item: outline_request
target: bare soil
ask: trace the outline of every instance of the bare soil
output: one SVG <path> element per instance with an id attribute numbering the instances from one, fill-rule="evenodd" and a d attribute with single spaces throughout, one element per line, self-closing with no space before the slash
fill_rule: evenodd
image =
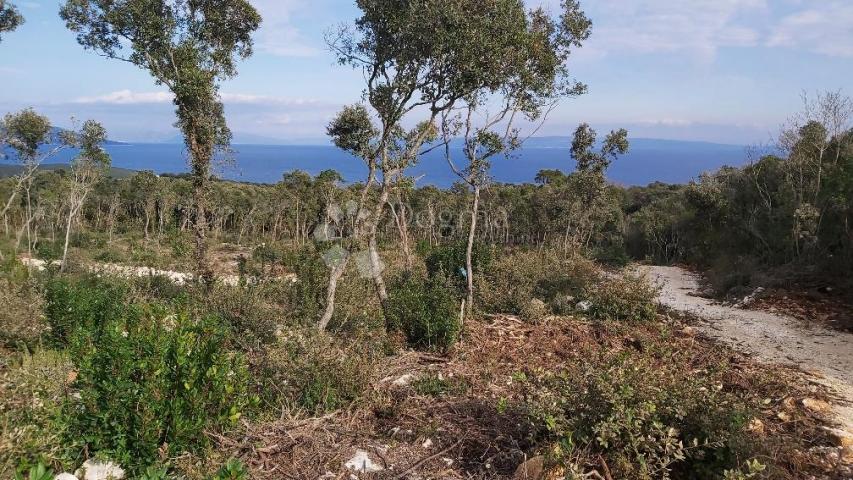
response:
<path id="1" fill-rule="evenodd" d="M 696 326 L 704 335 L 729 345 L 738 350 L 755 356 L 757 360 L 768 363 L 794 365 L 815 377 L 818 381 L 834 390 L 838 397 L 835 407 L 838 421 L 849 433 L 853 431 L 853 334 L 828 329 L 815 322 L 807 323 L 785 314 L 763 311 L 745 310 L 721 304 L 695 295 L 700 289 L 700 276 L 681 268 L 656 266 L 642 268 L 660 287 L 660 302 L 671 309 L 689 314 L 700 320 Z"/>

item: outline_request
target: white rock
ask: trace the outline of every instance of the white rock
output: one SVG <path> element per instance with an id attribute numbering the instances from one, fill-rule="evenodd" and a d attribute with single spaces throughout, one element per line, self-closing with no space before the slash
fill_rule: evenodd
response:
<path id="1" fill-rule="evenodd" d="M 415 376 L 411 374 L 404 374 L 392 382 L 392 385 L 397 386 L 407 386 L 412 383 L 415 378 Z"/>
<path id="2" fill-rule="evenodd" d="M 368 453 L 362 450 L 357 450 L 354 456 L 344 464 L 349 469 L 358 472 L 376 472 L 384 470 L 381 466 L 375 463 L 370 457 Z"/>
<path id="3" fill-rule="evenodd" d="M 428 438 L 423 442 L 422 447 L 427 449 L 432 447 L 433 445 L 433 443 L 431 439 Z"/>
<path id="4" fill-rule="evenodd" d="M 79 480 L 77 477 L 69 473 L 61 473 L 53 478 L 55 479 L 53 480 Z"/>
<path id="5" fill-rule="evenodd" d="M 124 470 L 118 465 L 108 461 L 104 461 L 88 459 L 76 473 L 76 476 L 81 480 L 122 480 L 125 476 Z"/>
<path id="6" fill-rule="evenodd" d="M 592 307 L 592 302 L 586 300 L 580 302 L 576 305 L 576 309 L 579 311 L 584 312 L 588 312 Z"/>

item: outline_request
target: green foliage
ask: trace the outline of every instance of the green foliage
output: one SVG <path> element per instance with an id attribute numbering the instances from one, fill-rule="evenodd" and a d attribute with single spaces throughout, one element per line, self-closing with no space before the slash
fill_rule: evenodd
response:
<path id="1" fill-rule="evenodd" d="M 50 141 L 51 124 L 48 118 L 35 112 L 31 107 L 16 113 L 6 114 L 0 125 L 0 130 L 3 134 L 5 143 L 16 151 L 20 160 L 25 163 L 34 161 L 38 153 L 38 147 Z"/>
<path id="2" fill-rule="evenodd" d="M 457 395 L 464 394 L 467 390 L 467 386 L 464 381 L 450 377 L 445 377 L 439 374 L 429 374 L 416 379 L 412 384 L 413 389 L 420 395 L 431 396 L 436 397 L 446 395 Z"/>
<path id="3" fill-rule="evenodd" d="M 624 352 L 617 354 L 601 354 L 602 358 L 585 359 L 579 369 L 558 373 L 546 373 L 530 382 L 528 401 L 534 423 L 541 428 L 541 435 L 555 443 L 556 460 L 575 469 L 583 469 L 583 459 L 601 454 L 606 460 L 615 478 L 632 479 L 685 478 L 696 479 L 715 479 L 724 468 L 737 467 L 742 455 L 749 455 L 755 448 L 742 431 L 751 407 L 744 401 L 717 388 L 716 376 L 719 372 L 712 369 L 697 373 L 686 371 L 676 358 L 664 358 L 660 361 L 648 354 Z"/>
<path id="4" fill-rule="evenodd" d="M 407 342 L 412 347 L 445 352 L 457 341 L 460 332 L 459 315 L 459 305 L 452 291 L 442 278 L 432 277 L 425 280 L 410 275 L 406 275 L 393 283 L 387 309 L 391 325 L 405 335 Z"/>
<path id="5" fill-rule="evenodd" d="M 51 279 L 46 285 L 45 300 L 45 315 L 51 328 L 50 334 L 52 339 L 57 345 L 66 346 L 78 341 L 77 336 L 97 332 L 112 319 L 122 316 L 126 308 L 123 301 L 127 293 L 127 288 L 117 282 L 102 282 L 95 278 L 90 277 L 80 281 L 58 278 Z"/>
<path id="6" fill-rule="evenodd" d="M 538 299 L 544 302 L 556 313 L 563 314 L 570 313 L 579 296 L 586 287 L 599 281 L 600 275 L 597 267 L 589 261 L 579 257 L 570 257 L 551 250 L 542 252 L 536 251 L 511 252 L 497 257 L 490 268 L 482 278 L 477 306 L 488 312 L 521 314 L 530 307 L 531 300 Z"/>
<path id="7" fill-rule="evenodd" d="M 282 264 L 287 271 L 294 274 L 296 279 L 287 290 L 285 302 L 288 314 L 293 320 L 307 324 L 314 324 L 319 317 L 325 303 L 325 290 L 328 279 L 328 269 L 323 260 L 313 247 L 306 247 L 287 252 L 283 255 Z"/>
<path id="8" fill-rule="evenodd" d="M 63 245 L 60 240 L 53 241 L 45 240 L 38 242 L 35 249 L 35 254 L 40 259 L 49 262 L 55 261 L 61 259 Z"/>
<path id="9" fill-rule="evenodd" d="M 438 246 L 431 249 L 425 258 L 425 262 L 429 276 L 437 276 L 448 279 L 462 292 L 466 289 L 465 269 L 466 263 L 466 242 L 457 242 L 452 244 Z M 475 242 L 472 251 L 472 266 L 476 276 L 489 268 L 492 260 L 492 251 L 490 247 L 480 242 Z"/>
<path id="10" fill-rule="evenodd" d="M 15 5 L 10 2 L 3 1 L 5 2 L 0 2 L 0 34 L 14 30 L 22 24 L 24 23 L 24 19 L 20 14 Z M 2 39 L 2 35 L 0 35 L 0 42 Z"/>
<path id="11" fill-rule="evenodd" d="M 47 465 L 58 466 L 64 462 L 66 452 L 63 447 L 63 425 L 61 421 L 61 406 L 67 394 L 66 385 L 69 373 L 74 367 L 66 353 L 36 348 L 32 353 L 21 353 L 0 358 L 0 383 L 3 387 L 0 391 L 0 477 L 9 479 L 17 468 L 22 473 L 37 465 L 39 459 Z M 29 459 L 38 459 L 35 464 Z"/>
<path id="12" fill-rule="evenodd" d="M 139 480 L 169 480 L 168 472 L 168 468 L 161 466 L 149 466 L 140 474 Z"/>
<path id="13" fill-rule="evenodd" d="M 212 480 L 247 480 L 249 476 L 248 472 L 242 462 L 236 459 L 229 459 L 211 479 Z"/>
<path id="14" fill-rule="evenodd" d="M 618 277 L 605 279 L 601 282 L 584 289 L 581 296 L 590 302 L 589 315 L 597 319 L 632 322 L 646 322 L 653 321 L 656 317 L 658 306 L 657 296 L 658 292 L 644 277 L 633 275 L 626 275 Z"/>
<path id="15" fill-rule="evenodd" d="M 22 473 L 16 473 L 15 480 L 53 480 L 54 476 L 53 471 L 43 464 L 39 462 L 38 464 L 33 467 L 29 469 L 28 473 L 25 477 Z"/>
<path id="16" fill-rule="evenodd" d="M 124 289 L 105 283 L 56 281 L 48 287 L 48 320 L 58 327 L 58 338 L 69 343 L 78 374 L 73 386 L 79 393 L 79 399 L 69 398 L 65 405 L 66 441 L 90 452 L 100 452 L 135 471 L 156 461 L 163 454 L 172 455 L 194 450 L 206 444 L 205 430 L 231 427 L 257 400 L 249 394 L 248 372 L 242 356 L 228 351 L 229 331 L 218 317 L 208 316 L 197 318 L 156 305 L 126 304 L 123 297 Z"/>

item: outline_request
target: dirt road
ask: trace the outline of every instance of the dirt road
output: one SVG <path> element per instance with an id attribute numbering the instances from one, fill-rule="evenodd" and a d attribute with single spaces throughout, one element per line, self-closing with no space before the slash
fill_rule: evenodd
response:
<path id="1" fill-rule="evenodd" d="M 662 304 L 675 310 L 689 313 L 702 320 L 696 327 L 705 335 L 730 345 L 738 350 L 755 355 L 758 360 L 770 363 L 793 364 L 814 375 L 818 381 L 831 387 L 846 401 L 836 406 L 836 412 L 840 421 L 848 431 L 853 432 L 853 351 L 853 334 L 827 330 L 818 326 L 806 326 L 798 320 L 777 314 L 745 310 L 718 304 L 712 300 L 689 295 L 698 289 L 698 278 L 679 267 L 643 267 L 649 279 L 660 285 L 661 291 L 659 299 Z"/>

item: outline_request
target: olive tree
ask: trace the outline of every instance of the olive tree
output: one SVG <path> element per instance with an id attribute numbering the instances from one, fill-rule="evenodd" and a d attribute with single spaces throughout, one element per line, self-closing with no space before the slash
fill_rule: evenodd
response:
<path id="1" fill-rule="evenodd" d="M 2 34 L 6 32 L 12 31 L 24 23 L 24 19 L 20 14 L 15 5 L 5 0 L 0 0 L 0 41 L 2 41 Z"/>
<path id="2" fill-rule="evenodd" d="M 65 270 L 71 231 L 74 220 L 82 209 L 88 196 L 94 185 L 109 168 L 111 160 L 109 154 L 101 147 L 106 140 L 106 131 L 102 125 L 94 120 L 85 121 L 79 132 L 72 135 L 73 146 L 80 148 L 80 152 L 71 164 L 70 184 L 68 190 L 68 212 L 66 223 L 61 269 Z"/>
<path id="3" fill-rule="evenodd" d="M 77 40 L 83 47 L 107 57 L 126 61 L 148 71 L 159 85 L 165 85 L 174 96 L 178 126 L 182 132 L 189 154 L 193 180 L 195 252 L 197 275 L 208 283 L 212 280 L 212 272 L 206 256 L 207 210 L 207 193 L 212 172 L 211 163 L 216 153 L 227 150 L 231 136 L 225 120 L 219 89 L 220 81 L 237 75 L 236 62 L 251 55 L 253 44 L 251 34 L 260 26 L 261 17 L 247 0 L 67 0 L 59 13 L 68 28 L 78 34 Z"/>
<path id="4" fill-rule="evenodd" d="M 467 311 L 471 312 L 474 296 L 474 275 L 472 255 L 479 213 L 481 192 L 489 183 L 492 157 L 508 156 L 536 132 L 561 98 L 577 96 L 585 92 L 586 86 L 570 78 L 567 62 L 572 49 L 580 47 L 590 34 L 592 24 L 575 0 L 567 0 L 562 3 L 562 11 L 559 17 L 550 17 L 542 8 L 529 12 L 523 23 L 516 25 L 517 41 L 511 55 L 502 56 L 501 73 L 493 83 L 463 98 L 460 107 L 443 112 L 441 126 L 445 157 L 451 169 L 474 193 L 470 207 L 466 251 Z M 462 159 L 454 159 L 452 140 L 460 135 L 462 142 Z M 523 136 L 517 124 L 520 120 L 528 123 L 528 132 Z"/>
<path id="5" fill-rule="evenodd" d="M 363 159 L 369 169 L 356 216 L 358 221 L 351 238 L 362 246 L 366 243 L 368 270 L 384 309 L 388 299 L 377 246 L 376 233 L 390 195 L 409 167 L 413 165 L 438 136 L 437 119 L 463 99 L 483 89 L 498 89 L 507 76 L 506 59 L 515 56 L 523 46 L 528 23 L 525 8 L 521 0 L 431 0 L 412 2 L 377 0 L 357 0 L 362 16 L 355 21 L 354 28 L 344 26 L 327 39 L 340 64 L 362 70 L 365 79 L 364 104 L 345 108 L 329 126 L 328 132 L 337 146 Z M 320 321 L 321 329 L 330 321 L 334 308 L 334 288 L 346 266 L 348 257 L 344 255 L 332 268 L 325 312 Z M 368 200 L 368 192 L 378 187 L 378 198 Z"/>

